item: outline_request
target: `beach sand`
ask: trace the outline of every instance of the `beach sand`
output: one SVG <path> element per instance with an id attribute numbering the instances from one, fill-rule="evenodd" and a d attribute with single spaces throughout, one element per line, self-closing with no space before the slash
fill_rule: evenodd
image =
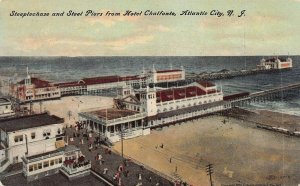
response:
<path id="1" fill-rule="evenodd" d="M 299 171 L 300 155 L 300 139 L 295 137 L 291 137 L 257 128 L 252 123 L 237 119 L 220 116 L 211 116 L 204 118 L 187 122 L 175 126 L 165 127 L 161 130 L 152 130 L 150 135 L 140 137 L 128 140 L 124 140 L 124 154 L 156 170 L 174 178 L 179 178 L 191 184 L 199 186 L 204 186 L 209 185 L 209 177 L 206 175 L 205 168 L 206 164 L 212 163 L 214 168 L 213 179 L 215 185 L 237 184 L 241 183 L 248 184 L 254 184 L 279 183 L 283 185 L 296 185 L 300 179 Z M 121 147 L 120 142 L 115 144 L 114 149 L 120 152 Z M 267 112 L 268 118 L 272 118 L 271 112 Z M 222 122 L 225 118 L 227 122 L 225 124 Z M 159 147 L 163 142 L 164 148 Z M 177 165 L 177 173 L 174 172 Z M 273 113 L 274 116 L 279 113 Z"/>
<path id="2" fill-rule="evenodd" d="M 113 105 L 113 98 L 108 97 L 94 96 L 69 96 L 67 97 L 62 97 L 61 99 L 44 101 L 43 101 L 41 106 L 39 102 L 35 102 L 33 105 L 33 109 L 35 113 L 40 113 L 41 109 L 43 113 L 43 111 L 49 111 L 50 113 L 51 114 L 64 118 L 65 120 L 66 125 L 71 126 L 69 125 L 74 125 L 77 120 L 78 122 L 78 114 L 79 112 L 83 112 L 89 110 L 100 109 L 111 108 Z"/>

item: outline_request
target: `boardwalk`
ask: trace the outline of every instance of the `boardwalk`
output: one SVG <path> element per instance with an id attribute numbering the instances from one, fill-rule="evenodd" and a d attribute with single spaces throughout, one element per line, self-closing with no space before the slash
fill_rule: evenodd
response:
<path id="1" fill-rule="evenodd" d="M 70 145 L 75 145 L 79 147 L 88 160 L 92 160 L 92 170 L 110 182 L 115 185 L 124 185 L 128 186 L 141 185 L 149 185 L 162 186 L 175 185 L 171 181 L 147 169 L 143 166 L 136 164 L 132 160 L 128 159 L 124 160 L 121 156 L 115 153 L 110 151 L 110 149 L 104 146 L 97 146 L 93 143 L 97 136 L 98 135 L 93 134 L 88 138 L 82 135 L 86 133 L 86 129 L 82 129 L 82 130 L 78 132 L 80 136 L 74 138 L 74 141 L 69 141 L 68 139 Z M 73 137 L 75 130 L 70 128 L 66 130 L 66 137 Z M 101 163 L 97 159 L 97 155 L 101 155 L 103 161 Z M 91 151 L 88 144 L 93 144 L 93 148 Z M 84 144 L 80 144 L 81 139 L 83 139 Z M 118 180 L 119 176 L 121 181 Z"/>

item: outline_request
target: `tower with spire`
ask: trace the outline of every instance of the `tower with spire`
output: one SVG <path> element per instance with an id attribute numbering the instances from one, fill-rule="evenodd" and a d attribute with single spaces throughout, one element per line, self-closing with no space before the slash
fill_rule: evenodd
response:
<path id="1" fill-rule="evenodd" d="M 28 65 L 26 69 L 27 75 L 25 79 L 25 85 L 31 85 L 31 76 L 29 74 Z"/>

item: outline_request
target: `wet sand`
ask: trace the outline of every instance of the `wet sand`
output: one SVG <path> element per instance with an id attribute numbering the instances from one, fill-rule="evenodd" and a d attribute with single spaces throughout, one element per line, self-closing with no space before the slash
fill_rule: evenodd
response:
<path id="1" fill-rule="evenodd" d="M 299 154 L 300 150 L 300 139 L 295 137 L 289 137 L 282 134 L 256 128 L 253 123 L 237 119 L 220 116 L 211 116 L 205 118 L 187 122 L 180 125 L 165 127 L 162 131 L 152 130 L 150 135 L 140 137 L 128 140 L 124 140 L 124 154 L 154 169 L 174 178 L 179 178 L 194 185 L 209 185 L 209 178 L 206 174 L 205 169 L 206 164 L 212 163 L 214 168 L 213 180 L 215 185 L 244 183 L 245 184 L 260 184 L 275 183 L 283 185 L 296 185 L 300 180 L 299 169 L 300 158 Z M 120 142 L 114 145 L 114 150 L 121 151 Z M 267 117 L 276 119 L 277 113 L 273 113 L 273 117 Z M 159 147 L 163 142 L 164 148 Z M 174 172 L 177 165 L 177 173 Z M 224 119 L 228 122 L 223 123 Z M 272 114 L 267 112 L 268 115 Z"/>

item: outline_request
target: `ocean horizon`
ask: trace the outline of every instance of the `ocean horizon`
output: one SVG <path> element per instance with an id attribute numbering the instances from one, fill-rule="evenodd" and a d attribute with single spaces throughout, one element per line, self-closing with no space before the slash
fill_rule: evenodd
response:
<path id="1" fill-rule="evenodd" d="M 58 82 L 75 81 L 85 77 L 89 77 L 113 75 L 127 76 L 140 74 L 143 68 L 150 71 L 153 67 L 157 70 L 176 69 L 183 67 L 187 73 L 191 73 L 214 72 L 226 69 L 229 70 L 236 70 L 251 69 L 255 68 L 262 58 L 275 57 L 273 56 L 116 56 L 94 56 L 76 57 L 54 56 L 42 57 L 44 56 L 2 56 L 0 59 L 0 76 L 5 76 L 15 81 L 26 77 L 26 68 L 28 67 L 30 74 L 43 79 L 54 82 Z M 225 95 L 241 92 L 253 92 L 260 91 L 290 84 L 300 82 L 300 55 L 295 56 L 278 56 L 283 58 L 290 57 L 293 59 L 293 69 L 291 70 L 265 74 L 259 74 L 212 81 L 220 87 L 221 85 Z M 289 97 L 271 102 L 250 104 L 250 108 L 254 108 L 279 111 L 285 113 L 296 115 L 300 115 L 300 100 L 299 95 L 290 95 Z"/>

